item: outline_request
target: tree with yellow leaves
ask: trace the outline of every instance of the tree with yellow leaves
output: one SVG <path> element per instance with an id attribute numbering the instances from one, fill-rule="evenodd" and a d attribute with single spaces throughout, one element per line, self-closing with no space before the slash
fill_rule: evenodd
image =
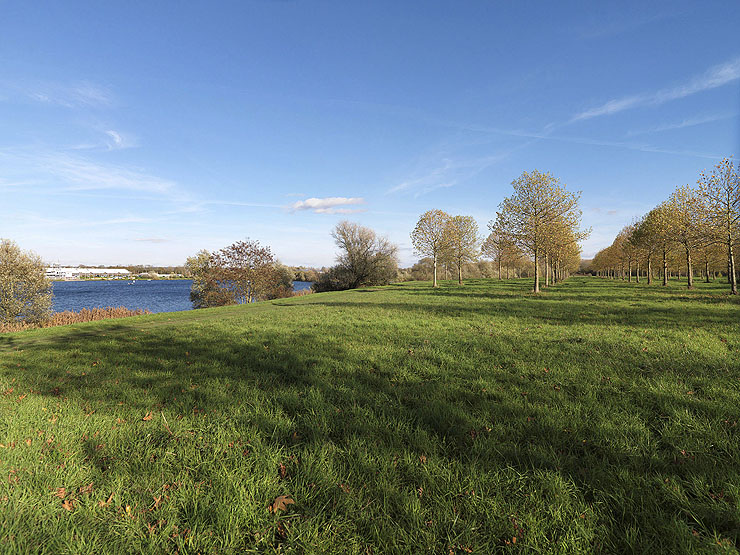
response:
<path id="1" fill-rule="evenodd" d="M 702 172 L 698 181 L 701 194 L 707 207 L 707 216 L 713 240 L 724 247 L 727 253 L 728 276 L 732 294 L 738 295 L 734 250 L 740 242 L 740 165 L 736 165 L 731 158 L 726 158 L 716 165 L 710 173 Z"/>
<path id="2" fill-rule="evenodd" d="M 581 218 L 581 212 L 578 206 L 580 194 L 567 191 L 565 186 L 561 186 L 559 180 L 550 174 L 535 170 L 526 172 L 512 182 L 514 193 L 511 197 L 505 198 L 499 206 L 497 217 L 502 229 L 515 245 L 532 256 L 534 260 L 534 293 L 540 292 L 540 263 L 555 224 L 563 225 L 567 229 L 577 233 Z"/>

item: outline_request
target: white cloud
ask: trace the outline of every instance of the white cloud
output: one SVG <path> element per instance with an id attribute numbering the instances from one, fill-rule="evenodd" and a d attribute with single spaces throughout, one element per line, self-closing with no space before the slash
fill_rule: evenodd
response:
<path id="1" fill-rule="evenodd" d="M 611 100 L 601 105 L 581 112 L 573 117 L 571 121 L 578 121 L 616 113 L 629 109 L 641 106 L 659 105 L 674 100 L 690 96 L 700 92 L 716 88 L 740 79 L 740 57 L 728 62 L 712 67 L 704 73 L 695 77 L 686 83 L 675 87 L 663 89 L 650 93 L 644 93 Z"/>
<path id="2" fill-rule="evenodd" d="M 107 130 L 103 132 L 109 139 L 106 145 L 109 150 L 116 150 L 135 147 L 138 146 L 137 141 L 131 135 L 122 133 L 114 130 Z"/>
<path id="3" fill-rule="evenodd" d="M 349 205 L 365 204 L 364 198 L 358 197 L 335 197 L 317 198 L 313 197 L 293 203 L 290 207 L 291 211 L 300 211 L 309 210 L 317 214 L 347 214 L 360 212 L 364 209 L 357 209 L 345 208 Z"/>

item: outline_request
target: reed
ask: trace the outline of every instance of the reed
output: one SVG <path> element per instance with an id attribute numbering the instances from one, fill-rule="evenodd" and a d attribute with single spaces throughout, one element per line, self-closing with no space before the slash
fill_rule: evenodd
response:
<path id="1" fill-rule="evenodd" d="M 94 308 L 90 309 L 84 308 L 77 312 L 73 311 L 66 311 L 55 313 L 49 318 L 41 322 L 37 323 L 14 322 L 12 323 L 0 323 L 0 333 L 8 333 L 22 331 L 31 329 L 53 327 L 85 322 L 97 321 L 106 319 L 123 318 L 151 314 L 151 311 L 139 309 L 132 310 L 122 306 L 116 307 Z"/>

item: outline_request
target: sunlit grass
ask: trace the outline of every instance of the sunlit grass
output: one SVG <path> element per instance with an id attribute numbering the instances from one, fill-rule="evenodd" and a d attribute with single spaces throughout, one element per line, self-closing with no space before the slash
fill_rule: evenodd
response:
<path id="1" fill-rule="evenodd" d="M 439 290 L 417 283 L 280 300 L 255 305 L 138 317 L 0 336 L 0 549 L 19 552 L 230 552 L 237 551 L 486 553 L 507 549 L 540 552 L 656 552 L 736 551 L 740 533 L 740 303 L 727 295 L 724 283 L 700 284 L 691 292 L 675 281 L 669 289 L 590 278 L 574 278 L 535 297 L 528 280 L 443 283 Z M 295 501 L 274 508 L 279 495 Z"/>

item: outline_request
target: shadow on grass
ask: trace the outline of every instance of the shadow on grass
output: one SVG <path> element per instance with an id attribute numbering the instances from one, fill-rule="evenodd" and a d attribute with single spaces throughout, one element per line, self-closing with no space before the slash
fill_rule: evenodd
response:
<path id="1" fill-rule="evenodd" d="M 700 404 L 653 392 L 608 390 L 609 394 L 621 396 L 615 407 L 637 413 L 651 430 L 655 451 L 642 454 L 619 447 L 611 440 L 619 415 L 604 407 L 591 407 L 593 418 L 582 422 L 575 407 L 588 392 L 576 383 L 566 402 L 548 381 L 530 381 L 514 372 L 499 371 L 489 375 L 497 385 L 493 391 L 471 387 L 470 369 L 463 367 L 446 372 L 417 372 L 410 356 L 390 361 L 373 359 L 308 330 L 285 334 L 246 328 L 225 338 L 217 328 L 198 328 L 196 338 L 178 334 L 175 327 L 148 332 L 123 323 L 108 325 L 97 330 L 69 329 L 66 333 L 38 338 L 38 345 L 10 337 L 0 340 L 3 349 L 23 348 L 33 355 L 34 365 L 14 373 L 20 383 L 54 399 L 68 399 L 113 412 L 118 401 L 143 414 L 155 407 L 174 415 L 185 413 L 228 415 L 234 406 L 244 402 L 272 407 L 295 423 L 295 429 L 282 429 L 263 411 L 249 422 L 282 448 L 320 449 L 325 444 L 346 445 L 355 437 L 374 443 L 378 454 L 389 457 L 404 450 L 437 455 L 485 476 L 496 469 L 511 468 L 522 474 L 537 471 L 556 473 L 575 485 L 580 496 L 588 503 L 608 504 L 607 549 L 626 549 L 624 530 L 639 525 L 662 548 L 679 548 L 673 527 L 677 519 L 691 529 L 698 523 L 736 541 L 740 535 L 740 520 L 730 495 L 722 505 L 705 496 L 704 486 L 723 494 L 737 478 L 737 468 L 712 455 L 682 456 L 676 445 L 661 436 L 665 415 L 699 412 L 713 422 L 728 416 L 711 403 Z M 372 306 L 395 311 L 432 312 L 461 317 L 481 306 L 458 305 L 435 308 L 399 303 L 381 303 Z M 532 306 L 511 301 L 505 308 L 507 314 L 532 318 Z M 652 327 L 676 318 L 679 308 L 657 315 L 651 310 Z M 670 496 L 660 487 L 663 480 L 684 484 L 682 495 Z M 110 462 L 97 457 L 92 441 L 83 448 L 102 472 Z M 538 317 L 564 323 L 572 321 L 573 311 L 562 310 L 556 314 Z M 630 322 L 640 321 L 644 315 L 634 309 L 613 318 Z M 357 303 L 333 301 L 313 304 L 357 309 Z M 682 317 L 707 319 L 708 313 L 694 308 Z M 57 364 L 72 357 L 76 364 Z M 315 425 L 316 417 L 324 422 L 323 428 Z M 594 315 L 588 322 L 604 321 Z"/>

